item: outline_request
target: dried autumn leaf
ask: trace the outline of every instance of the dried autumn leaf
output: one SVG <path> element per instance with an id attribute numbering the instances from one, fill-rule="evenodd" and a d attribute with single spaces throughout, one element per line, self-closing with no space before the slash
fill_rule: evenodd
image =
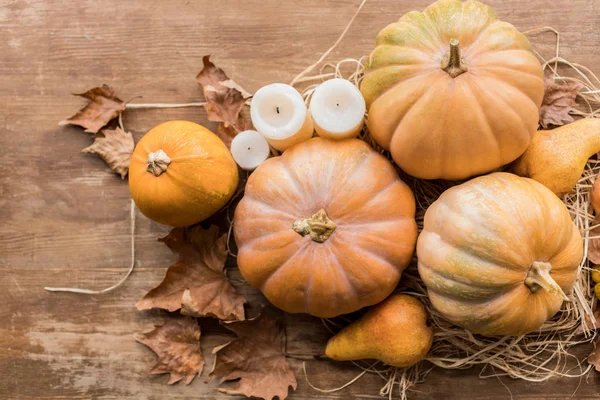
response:
<path id="1" fill-rule="evenodd" d="M 584 86 L 577 82 L 571 82 L 559 84 L 554 81 L 553 77 L 547 76 L 545 80 L 545 91 L 543 100 L 539 112 L 541 127 L 546 128 L 550 125 L 560 126 L 574 121 L 573 117 L 569 114 L 576 104 L 576 97 Z"/>
<path id="2" fill-rule="evenodd" d="M 243 131 L 248 130 L 254 129 L 252 124 L 241 112 L 236 123 L 237 124 L 226 126 L 222 122 L 218 124 L 217 129 L 217 136 L 223 141 L 225 145 L 229 148 L 231 147 L 231 143 L 233 139 L 238 133 Z"/>
<path id="3" fill-rule="evenodd" d="M 174 253 L 179 254 L 179 260 L 167 270 L 166 276 L 160 284 L 145 295 L 136 305 L 138 310 L 145 310 L 153 308 L 161 308 L 172 312 L 181 309 L 182 314 L 194 316 L 209 316 L 218 318 L 223 320 L 244 319 L 244 308 L 245 298 L 237 293 L 228 280 L 224 271 L 224 266 L 227 256 L 226 243 L 226 235 L 219 236 L 218 227 L 212 226 L 208 229 L 198 226 L 191 228 L 175 228 L 166 237 L 158 240 L 165 243 Z"/>
<path id="4" fill-rule="evenodd" d="M 204 359 L 201 352 L 200 341 L 201 332 L 196 320 L 191 318 L 169 319 L 163 326 L 155 326 L 155 330 L 142 334 L 134 334 L 134 338 L 139 342 L 149 347 L 157 354 L 158 360 L 154 367 L 151 369 L 150 374 L 159 374 L 170 373 L 170 378 L 168 384 L 173 384 L 185 378 L 186 384 L 190 384 L 194 377 L 201 374 L 204 366 Z"/>
<path id="5" fill-rule="evenodd" d="M 597 345 L 598 342 L 594 342 L 594 350 L 589 354 L 588 359 L 588 363 L 594 366 L 596 371 L 600 372 L 600 350 L 598 350 Z"/>
<path id="6" fill-rule="evenodd" d="M 209 377 L 210 381 L 215 377 L 220 377 L 219 383 L 236 380 L 230 388 L 218 388 L 219 391 L 230 395 L 237 395 L 242 394 L 248 397 L 256 397 L 270 400 L 277 396 L 280 400 L 284 400 L 287 396 L 289 387 L 295 390 L 297 386 L 295 375 L 290 369 L 285 356 L 285 333 L 281 321 L 263 316 L 239 322 L 221 323 L 228 329 L 236 333 L 239 339 L 213 349 L 213 354 L 217 353 L 215 363 Z"/>
<path id="7" fill-rule="evenodd" d="M 132 153 L 134 149 L 134 142 L 132 134 L 119 128 L 112 130 L 104 129 L 96 136 L 93 144 L 81 151 L 84 153 L 90 153 L 95 154 L 105 161 L 107 165 L 124 179 L 128 172 L 129 164 Z"/>
<path id="8" fill-rule="evenodd" d="M 588 250 L 587 257 L 592 263 L 596 264 L 600 264 L 600 215 L 597 215 L 592 223 L 593 228 L 589 232 Z"/>
<path id="9" fill-rule="evenodd" d="M 88 99 L 89 103 L 70 118 L 59 122 L 59 126 L 70 124 L 77 125 L 85 128 L 85 132 L 96 133 L 110 121 L 118 116 L 121 112 L 125 110 L 126 104 L 122 100 L 117 97 L 114 89 L 105 84 L 100 87 L 96 87 L 89 90 L 84 93 L 73 94 Z"/>
<path id="10" fill-rule="evenodd" d="M 210 56 L 203 56 L 203 63 L 204 67 L 196 77 L 197 81 L 203 89 L 206 102 L 204 106 L 210 121 L 221 122 L 227 127 L 236 123 L 240 112 L 246 102 L 245 98 L 251 95 L 229 78 L 222 69 L 217 67 L 210 60 Z"/>

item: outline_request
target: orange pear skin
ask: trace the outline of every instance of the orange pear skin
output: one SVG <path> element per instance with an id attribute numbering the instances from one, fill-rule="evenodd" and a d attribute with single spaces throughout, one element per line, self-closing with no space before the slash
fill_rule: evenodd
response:
<path id="1" fill-rule="evenodd" d="M 541 183 L 559 196 L 572 190 L 580 178 L 588 159 L 594 154 L 600 151 L 600 118 L 585 118 L 551 130 L 541 130 L 536 133 L 532 142 L 523 155 L 515 161 L 511 170 L 518 175 L 531 178 Z"/>
<path id="2" fill-rule="evenodd" d="M 428 323 L 428 314 L 423 304 L 415 297 L 404 294 L 393 294 L 381 303 L 373 307 L 361 318 L 343 329 L 328 341 L 325 353 L 327 357 L 335 360 L 342 361 L 365 359 L 376 359 L 394 367 L 407 367 L 415 364 L 425 358 L 433 342 L 433 329 Z"/>

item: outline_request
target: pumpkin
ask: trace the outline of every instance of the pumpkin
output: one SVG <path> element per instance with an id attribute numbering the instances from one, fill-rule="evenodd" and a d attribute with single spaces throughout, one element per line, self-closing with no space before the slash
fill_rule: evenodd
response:
<path id="1" fill-rule="evenodd" d="M 532 53 L 528 39 L 510 24 L 499 20 L 491 8 L 477 1 L 441 0 L 431 5 L 423 12 L 408 12 L 396 23 L 390 24 L 378 34 L 375 47 L 366 63 L 364 78 L 360 87 L 368 108 L 368 126 L 372 136 L 381 147 L 390 151 L 395 162 L 410 175 L 425 179 L 438 178 L 456 180 L 486 173 L 514 160 L 525 151 L 537 129 L 539 108 L 544 94 L 543 72 L 540 63 Z"/>
<path id="2" fill-rule="evenodd" d="M 159 223 L 179 227 L 191 225 L 206 219 L 225 205 L 233 195 L 238 185 L 238 169 L 227 147 L 217 136 L 202 126 L 188 121 L 170 121 L 157 126 L 144 135 L 136 146 L 131 158 L 129 169 L 129 186 L 132 197 L 136 205 L 145 216 Z"/>
<path id="3" fill-rule="evenodd" d="M 521 335 L 537 330 L 558 311 L 577 278 L 579 264 L 583 256 L 582 239 L 565 206 L 549 189 L 534 180 L 507 173 L 495 173 L 476 178 L 447 190 L 426 211 L 423 229 L 418 239 L 417 252 L 419 274 L 426 285 L 431 303 L 445 318 L 473 333 L 488 335 Z"/>
<path id="4" fill-rule="evenodd" d="M 401 180 L 390 162 L 364 142 L 356 139 L 336 141 L 323 138 L 312 138 L 285 151 L 282 156 L 268 159 L 257 168 L 248 179 L 243 197 L 236 209 L 234 219 L 234 236 L 239 249 L 237 260 L 242 276 L 253 286 L 259 288 L 270 302 L 280 309 L 292 313 L 304 312 L 320 317 L 331 317 L 350 312 L 380 302 L 392 292 L 398 283 L 403 270 L 411 260 L 416 242 L 415 201 L 411 189 Z"/>

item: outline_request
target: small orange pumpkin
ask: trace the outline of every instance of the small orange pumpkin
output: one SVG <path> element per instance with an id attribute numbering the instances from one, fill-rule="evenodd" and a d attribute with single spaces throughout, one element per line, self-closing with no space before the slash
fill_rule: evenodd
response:
<path id="1" fill-rule="evenodd" d="M 234 221 L 234 233 L 239 250 L 238 265 L 243 276 L 251 285 L 260 289 L 271 303 L 287 312 L 295 313 L 304 312 L 320 317 L 330 317 L 351 312 L 382 301 L 393 291 L 413 254 L 416 240 L 415 201 L 411 189 L 402 181 L 389 161 L 362 141 L 355 139 L 337 141 L 321 138 L 313 138 L 286 150 L 282 156 L 269 159 L 259 166 L 249 178 L 243 198 L 237 206 Z"/>
<path id="2" fill-rule="evenodd" d="M 368 126 L 372 135 L 379 145 L 390 151 L 396 163 L 409 174 L 424 179 L 462 179 L 488 172 L 514 160 L 524 152 L 536 132 L 539 117 L 538 112 L 544 93 L 543 73 L 540 63 L 532 52 L 528 39 L 511 24 L 500 21 L 490 7 L 477 1 L 441 0 L 429 6 L 424 12 L 408 12 L 396 23 L 390 24 L 378 34 L 375 47 L 366 63 L 364 78 L 360 88 L 366 100 L 368 111 Z"/>
<path id="3" fill-rule="evenodd" d="M 170 121 L 157 126 L 144 135 L 136 146 L 130 162 L 129 171 L 129 186 L 132 197 L 140 211 L 150 219 L 163 224 L 179 227 L 195 224 L 209 217 L 225 205 L 233 195 L 238 185 L 238 169 L 228 149 L 218 137 L 203 126 L 187 121 Z"/>
<path id="4" fill-rule="evenodd" d="M 417 251 L 419 273 L 428 290 L 428 295 L 433 306 L 450 321 L 475 333 L 486 335 L 521 335 L 537 330 L 558 311 L 577 278 L 579 264 L 583 256 L 582 239 L 565 206 L 556 195 L 537 181 L 507 173 L 495 173 L 476 178 L 447 190 L 426 211 L 423 230 L 418 238 Z"/>

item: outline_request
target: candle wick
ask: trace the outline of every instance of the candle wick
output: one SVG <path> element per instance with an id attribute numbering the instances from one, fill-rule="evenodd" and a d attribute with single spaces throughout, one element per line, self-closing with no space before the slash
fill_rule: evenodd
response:
<path id="1" fill-rule="evenodd" d="M 276 110 L 277 114 L 279 114 L 280 113 L 279 108 L 277 105 Z"/>
<path id="2" fill-rule="evenodd" d="M 336 104 L 339 108 L 339 103 L 337 103 Z"/>
<path id="3" fill-rule="evenodd" d="M 246 149 L 251 150 L 251 148 L 249 147 Z"/>

